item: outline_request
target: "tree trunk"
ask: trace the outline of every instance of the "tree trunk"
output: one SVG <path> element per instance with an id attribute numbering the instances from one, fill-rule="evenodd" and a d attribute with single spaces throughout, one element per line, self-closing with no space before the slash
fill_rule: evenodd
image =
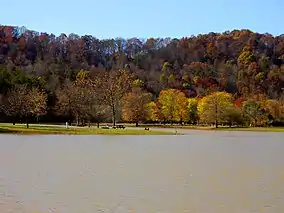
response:
<path id="1" fill-rule="evenodd" d="M 73 118 L 72 115 L 70 107 L 68 107 L 68 115 L 69 125 L 71 126 Z M 70 106 L 70 102 L 69 100 L 69 104 Z"/>
<path id="2" fill-rule="evenodd" d="M 29 123 L 27 119 L 26 124 L 26 128 L 29 128 Z"/>
<path id="3" fill-rule="evenodd" d="M 216 118 L 215 123 L 215 127 L 218 128 L 218 120 Z"/>
<path id="4" fill-rule="evenodd" d="M 215 127 L 218 128 L 218 108 L 216 103 L 215 111 L 216 115 L 215 116 Z"/>
<path id="5" fill-rule="evenodd" d="M 97 128 L 101 127 L 100 126 L 100 122 L 97 122 Z"/>
<path id="6" fill-rule="evenodd" d="M 115 106 L 113 103 L 112 108 L 112 112 L 113 126 L 117 125 L 116 124 L 116 117 Z"/>
<path id="7" fill-rule="evenodd" d="M 137 120 L 135 124 L 136 126 L 137 128 L 138 126 L 138 122 Z"/>
<path id="8" fill-rule="evenodd" d="M 79 117 L 80 116 L 76 115 L 76 125 L 79 126 Z"/>

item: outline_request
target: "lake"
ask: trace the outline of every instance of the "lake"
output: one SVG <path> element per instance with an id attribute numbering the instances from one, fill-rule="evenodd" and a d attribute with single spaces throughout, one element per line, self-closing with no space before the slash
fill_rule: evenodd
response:
<path id="1" fill-rule="evenodd" d="M 46 136 L 34 136 L 0 135 L 0 213 L 28 213 L 43 212 L 72 213 L 93 213 L 97 212 L 112 213 L 125 212 L 146 213 L 246 213 L 284 213 L 284 133 L 191 131 L 188 135 L 176 136 Z"/>

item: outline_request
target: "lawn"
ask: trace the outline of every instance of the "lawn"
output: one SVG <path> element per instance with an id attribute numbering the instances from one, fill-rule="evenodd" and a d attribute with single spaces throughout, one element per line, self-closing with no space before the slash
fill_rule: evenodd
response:
<path id="1" fill-rule="evenodd" d="M 202 130 L 206 130 L 223 131 L 247 131 L 264 132 L 284 132 L 284 127 L 235 127 L 229 128 L 231 127 L 226 127 L 220 126 L 217 128 L 214 126 L 178 126 L 177 128 L 185 129 Z"/>
<path id="2" fill-rule="evenodd" d="M 216 129 L 215 127 L 215 130 L 226 131 L 246 131 L 263 132 L 284 132 L 284 127 L 255 127 L 239 128 L 232 128 L 227 127 L 223 127 Z"/>
<path id="3" fill-rule="evenodd" d="M 14 125 L 10 124 L 0 124 L 0 133 L 23 134 L 59 134 L 82 135 L 95 135 L 99 134 L 112 135 L 173 135 L 173 133 L 161 131 L 153 130 L 146 131 L 142 129 L 104 129 L 93 127 L 73 127 L 65 128 L 65 126 L 60 126 L 40 125 L 36 125 L 30 124 L 28 129 L 25 124 L 18 124 Z"/>
<path id="4" fill-rule="evenodd" d="M 190 125 L 172 125 L 168 124 L 164 125 L 154 124 L 141 124 L 140 127 L 162 128 L 175 128 L 180 129 L 205 130 L 224 131 L 246 131 L 265 132 L 284 132 L 284 127 L 231 127 L 233 128 L 228 127 L 220 126 L 217 128 L 214 126 L 208 126 Z M 125 124 L 125 126 L 134 126 L 134 124 Z"/>

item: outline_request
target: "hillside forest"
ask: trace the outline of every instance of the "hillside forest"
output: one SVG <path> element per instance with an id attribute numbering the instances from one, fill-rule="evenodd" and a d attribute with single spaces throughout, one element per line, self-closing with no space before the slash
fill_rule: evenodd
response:
<path id="1" fill-rule="evenodd" d="M 78 126 L 88 123 L 117 122 L 152 123 L 170 123 L 210 125 L 250 126 L 284 125 L 284 35 L 275 36 L 253 32 L 249 30 L 238 30 L 185 37 L 179 39 L 163 38 L 150 38 L 146 39 L 132 38 L 98 39 L 89 35 L 80 36 L 75 34 L 56 36 L 52 34 L 41 33 L 13 26 L 0 26 L 0 122 L 75 122 Z"/>

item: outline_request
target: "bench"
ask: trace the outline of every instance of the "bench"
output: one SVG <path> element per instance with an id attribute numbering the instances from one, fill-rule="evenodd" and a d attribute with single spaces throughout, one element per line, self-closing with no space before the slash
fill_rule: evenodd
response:
<path id="1" fill-rule="evenodd" d="M 117 128 L 121 129 L 125 129 L 125 126 L 123 125 L 117 125 Z"/>
<path id="2" fill-rule="evenodd" d="M 111 127 L 107 126 L 101 126 L 102 129 L 109 129 Z"/>
<path id="3" fill-rule="evenodd" d="M 125 126 L 123 125 L 117 125 L 112 127 L 114 129 L 125 129 Z"/>

